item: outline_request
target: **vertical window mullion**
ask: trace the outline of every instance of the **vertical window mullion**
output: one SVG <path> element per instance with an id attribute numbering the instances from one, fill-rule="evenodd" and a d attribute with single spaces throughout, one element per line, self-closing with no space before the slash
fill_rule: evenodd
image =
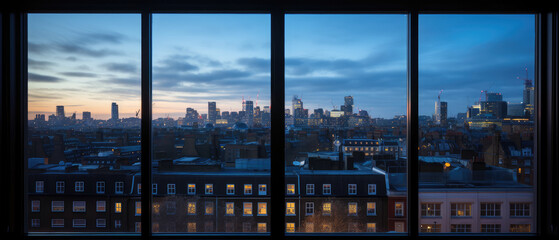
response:
<path id="1" fill-rule="evenodd" d="M 141 177 L 142 186 L 151 186 L 151 149 L 152 139 L 151 135 L 152 131 L 151 110 L 152 101 L 151 84 L 151 50 L 152 16 L 150 11 L 143 11 L 141 14 Z M 141 207 L 143 213 L 141 217 L 141 237 L 146 240 L 151 238 L 151 213 L 152 191 L 143 191 L 141 194 Z"/>
<path id="2" fill-rule="evenodd" d="M 408 64 L 407 75 L 408 79 L 407 94 L 407 138 L 408 164 L 407 169 L 408 177 L 407 181 L 408 187 L 408 235 L 413 238 L 418 235 L 418 228 L 419 224 L 418 213 L 419 200 L 418 183 L 419 178 L 418 157 L 418 84 L 418 12 L 413 10 L 408 13 Z"/>
<path id="3" fill-rule="evenodd" d="M 284 131 L 285 121 L 284 117 L 285 85 L 285 50 L 285 28 L 285 13 L 280 9 L 274 9 L 271 13 L 271 107 L 271 143 L 272 154 L 270 178 L 274 180 L 270 182 L 270 186 L 271 218 L 270 220 L 271 224 L 270 233 L 273 238 L 283 239 L 285 235 L 285 168 L 284 164 L 285 148 L 285 135 Z"/>

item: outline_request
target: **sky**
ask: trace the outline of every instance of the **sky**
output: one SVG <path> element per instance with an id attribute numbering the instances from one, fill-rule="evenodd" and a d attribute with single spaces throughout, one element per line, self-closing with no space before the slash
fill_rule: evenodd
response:
<path id="1" fill-rule="evenodd" d="M 354 96 L 354 111 L 365 110 L 373 117 L 389 118 L 406 113 L 407 37 L 406 15 L 396 14 L 337 14 L 288 14 L 285 18 L 285 77 L 286 108 L 290 108 L 293 95 L 299 96 L 310 113 L 317 107 L 326 110 L 339 109 L 345 96 Z M 243 100 L 251 100 L 261 107 L 270 105 L 270 16 L 266 14 L 154 14 L 153 19 L 152 71 L 153 75 L 153 117 L 183 117 L 188 106 L 206 114 L 208 102 L 215 101 L 221 111 L 239 111 Z M 111 102 L 118 102 L 120 117 L 132 117 L 140 107 L 140 63 L 141 57 L 140 14 L 28 14 L 29 118 L 33 119 L 36 113 L 53 114 L 57 105 L 64 105 L 67 116 L 75 112 L 79 120 L 83 111 L 90 111 L 93 118 L 109 119 Z M 531 15 L 419 15 L 419 111 L 421 115 L 432 115 L 438 94 L 442 89 L 441 101 L 447 101 L 449 117 L 466 111 L 467 107 L 479 99 L 481 90 L 502 93 L 505 101 L 519 104 L 522 100 L 523 79 L 528 68 L 529 79 L 534 79 L 535 17 Z"/>

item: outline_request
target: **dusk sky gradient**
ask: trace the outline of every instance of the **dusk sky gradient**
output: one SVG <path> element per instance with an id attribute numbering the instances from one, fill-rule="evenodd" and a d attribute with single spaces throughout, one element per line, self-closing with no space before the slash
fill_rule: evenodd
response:
<path id="1" fill-rule="evenodd" d="M 407 16 L 398 14 L 384 15 L 363 14 L 351 15 L 326 15 L 290 14 L 285 17 L 286 108 L 291 108 L 292 95 L 299 95 L 311 114 L 316 107 L 331 110 L 333 104 L 339 109 L 344 96 L 353 95 L 356 109 L 367 110 L 372 117 L 391 118 L 406 112 Z M 266 14 L 153 14 L 153 117 L 184 117 L 186 107 L 196 108 L 199 113 L 207 113 L 207 101 L 215 101 L 222 111 L 240 111 L 242 99 L 257 101 L 259 106 L 270 106 L 270 16 Z M 79 119 L 83 111 L 90 111 L 93 118 L 105 119 L 109 118 L 111 102 L 118 102 L 121 117 L 132 117 L 140 107 L 140 14 L 28 14 L 29 28 L 29 118 L 33 119 L 36 113 L 53 114 L 57 105 L 64 105 L 67 117 L 76 111 Z M 530 80 L 534 77 L 535 15 L 419 15 L 419 32 L 419 110 L 421 115 L 432 115 L 439 90 L 443 89 L 441 100 L 449 102 L 449 118 L 463 112 L 479 98 L 481 89 L 502 93 L 506 102 L 521 103 L 523 83 L 518 77 L 525 78 L 527 67 Z"/>

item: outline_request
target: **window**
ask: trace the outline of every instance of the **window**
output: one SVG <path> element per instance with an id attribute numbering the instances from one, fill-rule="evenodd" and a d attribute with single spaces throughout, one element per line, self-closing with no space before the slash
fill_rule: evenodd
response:
<path id="1" fill-rule="evenodd" d="M 120 229 L 122 227 L 122 223 L 120 219 L 119 221 L 118 219 L 114 221 L 114 228 L 116 229 Z"/>
<path id="2" fill-rule="evenodd" d="M 501 204 L 499 203 L 481 203 L 480 206 L 480 216 L 483 217 L 496 217 L 501 216 Z"/>
<path id="3" fill-rule="evenodd" d="M 232 202 L 226 202 L 226 216 L 234 216 L 235 214 L 234 207 L 234 203 Z"/>
<path id="4" fill-rule="evenodd" d="M 325 202 L 323 203 L 323 207 L 322 211 L 323 215 L 327 215 L 327 216 L 331 215 L 332 211 L 332 203 L 330 202 Z"/>
<path id="5" fill-rule="evenodd" d="M 267 216 L 267 203 L 265 202 L 259 202 L 258 205 L 258 216 Z"/>
<path id="6" fill-rule="evenodd" d="M 420 232 L 425 233 L 441 232 L 441 225 L 439 224 L 421 224 L 420 227 Z"/>
<path id="7" fill-rule="evenodd" d="M 105 192 L 105 182 L 103 181 L 100 181 L 96 182 L 96 193 L 100 194 L 104 194 Z"/>
<path id="8" fill-rule="evenodd" d="M 63 181 L 57 181 L 56 184 L 56 193 L 64 193 L 65 191 L 65 182 Z"/>
<path id="9" fill-rule="evenodd" d="M 188 193 L 190 195 L 195 195 L 196 193 L 196 185 L 194 184 L 188 184 L 187 194 Z"/>
<path id="10" fill-rule="evenodd" d="M 267 188 L 266 190 L 267 185 L 265 184 L 259 184 L 259 195 L 266 195 L 267 193 Z"/>
<path id="11" fill-rule="evenodd" d="M 530 204 L 528 203 L 510 203 L 510 216 L 513 217 L 529 217 L 530 215 Z"/>
<path id="12" fill-rule="evenodd" d="M 295 210 L 295 202 L 287 202 L 286 205 L 286 215 L 288 216 L 292 216 L 296 215 Z"/>
<path id="13" fill-rule="evenodd" d="M 140 201 L 136 201 L 135 204 L 135 216 L 141 216 L 141 203 Z"/>
<path id="14" fill-rule="evenodd" d="M 467 217 L 471 216 L 472 203 L 451 203 L 451 216 L 454 217 Z"/>
<path id="15" fill-rule="evenodd" d="M 140 194 L 141 194 L 141 184 L 137 184 L 137 193 Z"/>
<path id="16" fill-rule="evenodd" d="M 135 222 L 134 227 L 134 232 L 141 232 L 141 222 Z"/>
<path id="17" fill-rule="evenodd" d="M 257 232 L 263 233 L 261 232 L 267 232 L 267 224 L 265 223 L 257 223 Z"/>
<path id="18" fill-rule="evenodd" d="M 64 212 L 64 201 L 52 201 L 51 211 L 54 212 Z"/>
<path id="19" fill-rule="evenodd" d="M 404 216 L 404 203 L 402 202 L 395 202 L 395 216 Z"/>
<path id="20" fill-rule="evenodd" d="M 307 202 L 305 203 L 306 215 L 313 215 L 314 213 L 314 202 Z"/>
<path id="21" fill-rule="evenodd" d="M 116 202 L 115 205 L 115 213 L 121 213 L 122 211 L 122 203 L 120 202 Z"/>
<path id="22" fill-rule="evenodd" d="M 154 215 L 159 215 L 161 211 L 161 204 L 159 203 L 153 203 L 152 211 Z"/>
<path id="23" fill-rule="evenodd" d="M 38 193 L 43 193 L 44 191 L 44 181 L 35 181 L 35 192 Z"/>
<path id="24" fill-rule="evenodd" d="M 481 232 L 492 233 L 501 232 L 501 224 L 481 224 Z"/>
<path id="25" fill-rule="evenodd" d="M 106 212 L 106 201 L 96 201 L 96 212 Z"/>
<path id="26" fill-rule="evenodd" d="M 235 194 L 235 185 L 233 184 L 227 184 L 226 188 L 226 192 L 228 195 L 232 195 Z"/>
<path id="27" fill-rule="evenodd" d="M 287 184 L 287 194 L 290 195 L 294 195 L 295 193 L 295 185 L 293 184 Z"/>
<path id="28" fill-rule="evenodd" d="M 174 195 L 176 192 L 176 188 L 175 184 L 167 184 L 167 194 L 172 195 Z"/>
<path id="29" fill-rule="evenodd" d="M 190 232 L 196 232 L 196 222 L 188 222 L 187 225 L 187 231 Z"/>
<path id="30" fill-rule="evenodd" d="M 36 228 L 40 227 L 40 219 L 31 219 L 31 227 Z"/>
<path id="31" fill-rule="evenodd" d="M 124 190 L 124 182 L 115 182 L 115 194 L 123 194 Z"/>
<path id="32" fill-rule="evenodd" d="M 187 205 L 187 211 L 188 215 L 196 215 L 196 202 L 188 202 Z"/>
<path id="33" fill-rule="evenodd" d="M 367 227 L 366 231 L 370 233 L 372 232 L 376 232 L 376 223 L 367 223 Z"/>
<path id="34" fill-rule="evenodd" d="M 31 211 L 34 212 L 40 212 L 40 201 L 38 200 L 34 200 L 32 201 L 31 202 Z"/>
<path id="35" fill-rule="evenodd" d="M 286 232 L 295 232 L 295 223 L 289 222 L 290 223 L 286 223 Z"/>
<path id="36" fill-rule="evenodd" d="M 422 203 L 421 206 L 421 216 L 424 217 L 440 217 L 441 215 L 441 205 L 437 203 Z"/>
<path id="37" fill-rule="evenodd" d="M 243 232 L 250 232 L 252 231 L 251 228 L 252 227 L 251 223 L 247 222 L 243 222 L 242 226 L 243 228 Z"/>
<path id="38" fill-rule="evenodd" d="M 51 219 L 51 227 L 53 228 L 57 228 L 64 227 L 64 219 Z"/>
<path id="39" fill-rule="evenodd" d="M 103 219 L 96 219 L 96 227 L 101 228 L 105 228 L 106 226 L 106 219 L 102 218 Z"/>
<path id="40" fill-rule="evenodd" d="M 367 202 L 367 215 L 370 216 L 376 216 L 376 202 Z"/>
<path id="41" fill-rule="evenodd" d="M 86 202 L 84 201 L 73 201 L 73 212 L 85 212 L 86 210 Z"/>
<path id="42" fill-rule="evenodd" d="M 348 194 L 351 195 L 356 195 L 357 193 L 357 185 L 355 184 L 348 184 Z"/>
<path id="43" fill-rule="evenodd" d="M 450 226 L 451 232 L 471 232 L 471 224 L 451 224 Z"/>
<path id="44" fill-rule="evenodd" d="M 332 224 L 330 223 L 323 223 L 321 228 L 322 232 L 332 232 Z"/>
<path id="45" fill-rule="evenodd" d="M 157 194 L 157 184 L 152 184 L 152 194 L 155 195 Z"/>
<path id="46" fill-rule="evenodd" d="M 211 195 L 212 193 L 213 195 L 213 184 L 206 184 L 205 187 L 205 194 Z"/>
<path id="47" fill-rule="evenodd" d="M 348 215 L 351 216 L 357 216 L 357 203 L 355 202 L 349 202 L 348 205 Z"/>
<path id="48" fill-rule="evenodd" d="M 247 195 L 252 195 L 252 184 L 245 184 L 244 187 L 244 194 Z"/>
<path id="49" fill-rule="evenodd" d="M 86 219 L 73 219 L 73 227 L 76 228 L 85 228 L 86 226 Z"/>
<path id="50" fill-rule="evenodd" d="M 323 195 L 331 195 L 331 184 L 323 184 Z"/>
<path id="51" fill-rule="evenodd" d="M 214 213 L 214 202 L 208 201 L 206 201 L 205 204 L 205 214 L 208 215 L 213 215 Z"/>
<path id="52" fill-rule="evenodd" d="M 82 181 L 76 181 L 75 184 L 75 192 L 84 192 L 84 182 Z"/>
<path id="53" fill-rule="evenodd" d="M 376 184 L 368 184 L 368 195 L 376 195 Z"/>
<path id="54" fill-rule="evenodd" d="M 309 195 L 314 195 L 315 190 L 314 185 L 315 184 L 307 184 L 306 187 L 306 194 Z"/>
<path id="55" fill-rule="evenodd" d="M 252 207 L 252 202 L 244 202 L 243 205 L 243 216 L 252 216 L 253 206 Z"/>
<path id="56" fill-rule="evenodd" d="M 509 232 L 531 232 L 531 224 L 510 224 L 510 227 Z"/>

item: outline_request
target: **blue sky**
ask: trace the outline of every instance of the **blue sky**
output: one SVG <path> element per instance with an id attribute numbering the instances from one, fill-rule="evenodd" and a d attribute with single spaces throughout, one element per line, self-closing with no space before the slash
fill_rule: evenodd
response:
<path id="1" fill-rule="evenodd" d="M 406 112 L 406 15 L 320 15 L 292 14 L 286 16 L 285 32 L 286 66 L 286 108 L 291 108 L 292 95 L 299 95 L 310 112 L 315 108 L 330 110 L 343 104 L 343 96 L 353 95 L 356 109 L 365 109 L 374 117 L 390 118 Z M 187 107 L 192 107 L 204 114 L 207 110 L 207 101 L 216 101 L 221 111 L 240 111 L 242 99 L 258 100 L 258 106 L 270 105 L 270 16 L 265 14 L 156 14 L 153 18 L 153 105 L 154 117 L 183 117 Z M 140 106 L 140 16 L 136 14 L 29 14 L 29 116 L 39 113 L 53 114 L 56 105 L 66 105 L 67 116 L 76 110 L 79 119 L 82 111 L 91 111 L 94 118 L 108 118 L 111 102 L 117 101 L 122 117 L 132 116 Z M 439 90 L 443 89 L 441 100 L 448 102 L 450 117 L 464 111 L 478 99 L 481 90 L 503 93 L 504 100 L 516 103 L 522 102 L 522 81 L 517 78 L 525 78 L 525 67 L 533 80 L 535 23 L 534 15 L 421 15 L 419 20 L 420 80 L 420 115 L 432 115 Z"/>

